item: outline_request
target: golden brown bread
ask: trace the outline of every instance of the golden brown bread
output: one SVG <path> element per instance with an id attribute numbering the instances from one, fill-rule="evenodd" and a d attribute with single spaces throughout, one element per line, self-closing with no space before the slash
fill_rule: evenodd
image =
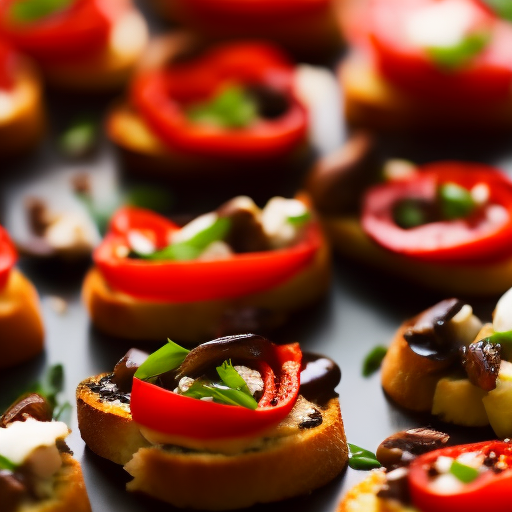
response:
<path id="1" fill-rule="evenodd" d="M 346 118 L 351 126 L 382 130 L 424 129 L 447 130 L 455 128 L 462 130 L 475 130 L 502 129 L 512 126 L 512 96 L 505 102 L 490 105 L 474 102 L 470 105 L 454 102 L 437 104 L 433 102 L 419 101 L 380 77 L 368 59 L 361 55 L 353 54 L 340 65 L 338 74 L 344 94 Z"/>
<path id="2" fill-rule="evenodd" d="M 312 263 L 305 269 L 285 282 L 269 290 L 234 299 L 229 299 L 176 303 L 154 302 L 135 298 L 124 293 L 113 290 L 104 279 L 98 269 L 92 269 L 86 276 L 83 287 L 83 299 L 95 326 L 106 333 L 127 339 L 148 340 L 163 340 L 170 338 L 180 343 L 191 344 L 215 337 L 219 331 L 226 311 L 248 308 L 256 308 L 269 311 L 275 315 L 277 321 L 283 320 L 293 312 L 310 305 L 321 298 L 328 289 L 330 281 L 330 256 L 328 246 L 323 243 Z"/>
<path id="3" fill-rule="evenodd" d="M 40 353 L 43 349 L 44 333 L 37 292 L 32 284 L 16 269 L 12 269 L 5 287 L 0 290 L 0 335 L 2 354 L 0 361 L 0 369 L 16 365 L 33 357 Z"/>

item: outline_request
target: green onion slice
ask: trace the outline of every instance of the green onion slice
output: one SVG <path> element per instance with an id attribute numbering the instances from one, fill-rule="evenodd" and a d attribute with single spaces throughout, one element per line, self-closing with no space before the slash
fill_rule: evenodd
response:
<path id="1" fill-rule="evenodd" d="M 11 4 L 9 12 L 10 18 L 17 22 L 28 23 L 44 18 L 67 8 L 73 4 L 75 0 L 18 0 Z"/>
<path id="2" fill-rule="evenodd" d="M 99 129 L 97 122 L 89 117 L 83 117 L 74 121 L 68 129 L 61 135 L 59 142 L 60 147 L 63 153 L 69 156 L 76 157 L 82 156 L 92 151 L 97 141 Z"/>
<path id="3" fill-rule="evenodd" d="M 451 465 L 450 469 L 450 473 L 454 475 L 457 479 L 464 483 L 470 483 L 476 479 L 480 475 L 478 469 L 466 465 L 456 460 L 454 460 Z"/>
<path id="4" fill-rule="evenodd" d="M 14 471 L 17 467 L 17 465 L 15 464 L 7 458 L 1 455 L 0 456 L 0 470 Z"/>
<path id="5" fill-rule="evenodd" d="M 409 229 L 428 223 L 428 216 L 426 211 L 424 202 L 421 200 L 413 198 L 409 198 L 398 201 L 393 208 L 393 219 L 398 226 L 404 229 Z"/>
<path id="6" fill-rule="evenodd" d="M 180 346 L 168 339 L 168 343 L 158 350 L 150 355 L 146 361 L 138 368 L 134 375 L 136 377 L 142 380 L 149 380 L 168 371 L 170 371 L 178 367 L 183 361 L 189 352 L 190 351 Z"/>
<path id="7" fill-rule="evenodd" d="M 361 470 L 369 470 L 381 467 L 381 465 L 374 454 L 371 452 L 358 446 L 348 443 L 349 451 L 349 459 L 348 464 L 352 469 Z"/>
<path id="8" fill-rule="evenodd" d="M 287 217 L 287 221 L 292 224 L 296 226 L 300 226 L 304 224 L 310 220 L 311 216 L 311 214 L 307 211 L 305 211 L 305 212 L 299 215 Z"/>
<path id="9" fill-rule="evenodd" d="M 258 404 L 254 398 L 246 393 L 237 389 L 233 389 L 229 387 L 216 384 L 208 384 L 198 380 L 193 383 L 190 387 L 183 395 L 197 399 L 211 397 L 215 402 L 227 405 L 231 405 L 242 406 L 253 410 L 257 408 Z"/>
<path id="10" fill-rule="evenodd" d="M 442 215 L 444 219 L 451 220 L 468 217 L 476 208 L 476 203 L 467 189 L 454 183 L 444 183 L 438 187 L 438 197 Z"/>
<path id="11" fill-rule="evenodd" d="M 503 332 L 496 332 L 490 336 L 484 339 L 484 341 L 488 341 L 494 344 L 500 344 L 502 349 L 501 356 L 503 360 L 512 361 L 512 331 L 505 331 Z"/>
<path id="12" fill-rule="evenodd" d="M 504 19 L 512 22 L 512 2 L 509 0 L 483 0 L 489 7 L 495 11 L 497 15 Z"/>
<path id="13" fill-rule="evenodd" d="M 388 349 L 384 346 L 380 345 L 373 348 L 366 356 L 363 362 L 362 373 L 364 377 L 368 377 L 374 373 L 380 368 L 382 361 L 386 354 Z"/>
<path id="14" fill-rule="evenodd" d="M 252 397 L 252 395 L 245 381 L 233 366 L 230 359 L 229 361 L 224 361 L 221 366 L 216 368 L 218 374 L 224 384 L 230 388 L 239 390 L 247 394 Z"/>

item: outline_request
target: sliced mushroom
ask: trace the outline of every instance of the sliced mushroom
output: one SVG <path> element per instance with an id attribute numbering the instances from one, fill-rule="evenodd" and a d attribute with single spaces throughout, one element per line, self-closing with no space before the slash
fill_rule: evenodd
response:
<path id="1" fill-rule="evenodd" d="M 380 498 L 396 500 L 403 504 L 409 504 L 411 500 L 410 496 L 408 476 L 409 470 L 405 467 L 399 467 L 386 474 L 386 481 L 376 495 Z"/>
<path id="2" fill-rule="evenodd" d="M 406 466 L 417 456 L 442 447 L 448 442 L 449 438 L 447 434 L 427 428 L 418 428 L 400 432 L 389 437 L 380 444 L 376 452 L 376 456 L 380 463 L 388 469 L 394 468 L 402 466 Z"/>
<path id="3" fill-rule="evenodd" d="M 142 351 L 132 347 L 125 355 L 115 366 L 113 375 L 111 382 L 115 384 L 120 391 L 125 392 L 131 392 L 133 377 L 137 370 L 146 360 L 150 355 L 146 352 Z"/>
<path id="4" fill-rule="evenodd" d="M 4 428 L 11 423 L 18 421 L 24 421 L 30 417 L 40 421 L 52 421 L 52 413 L 51 406 L 45 398 L 35 392 L 27 396 L 23 397 L 10 406 L 3 415 L 0 420 L 0 427 Z"/>
<path id="5" fill-rule="evenodd" d="M 0 492 L 1 508 L 2 512 L 16 512 L 21 502 L 27 494 L 27 487 L 9 471 L 4 470 L 0 470 Z"/>
<path id="6" fill-rule="evenodd" d="M 341 379 L 341 371 L 338 365 L 330 358 L 306 352 L 307 353 L 303 353 L 302 364 L 302 369 L 300 377 L 300 394 L 309 400 L 318 403 L 322 403 L 335 395 L 335 389 Z"/>
<path id="7" fill-rule="evenodd" d="M 486 391 L 490 391 L 496 388 L 496 381 L 499 373 L 501 361 L 501 344 L 494 344 L 488 340 L 483 340 L 472 343 L 467 347 L 465 346 L 461 347 L 462 363 L 472 384 L 477 386 Z"/>

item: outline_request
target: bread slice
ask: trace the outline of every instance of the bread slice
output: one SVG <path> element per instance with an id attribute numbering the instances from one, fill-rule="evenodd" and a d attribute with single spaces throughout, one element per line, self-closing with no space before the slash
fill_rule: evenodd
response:
<path id="1" fill-rule="evenodd" d="M 18 154 L 35 146 L 40 140 L 44 132 L 45 118 L 42 101 L 41 81 L 39 75 L 29 61 L 20 57 L 17 62 L 18 67 L 16 72 L 14 86 L 12 91 L 0 92 L 0 154 L 4 156 Z"/>
<path id="2" fill-rule="evenodd" d="M 100 54 L 86 59 L 76 59 L 75 61 L 54 63 L 46 62 L 41 64 L 46 79 L 51 85 L 59 88 L 77 91 L 101 92 L 119 88 L 125 84 L 135 69 L 148 41 L 148 28 L 144 17 L 133 7 L 117 20 L 112 28 L 108 45 Z"/>
<path id="3" fill-rule="evenodd" d="M 472 102 L 471 105 L 454 102 L 434 103 L 436 102 L 418 100 L 390 83 L 380 76 L 371 61 L 365 56 L 353 53 L 340 66 L 338 75 L 344 95 L 345 107 L 345 115 L 350 125 L 384 131 L 409 129 L 442 131 L 455 129 L 463 131 L 480 131 L 505 129 L 512 127 L 512 93 L 507 101 L 490 104 L 486 103 Z"/>
<path id="4" fill-rule="evenodd" d="M 139 299 L 111 288 L 96 267 L 89 272 L 84 281 L 82 293 L 83 299 L 92 320 L 97 328 L 111 335 L 133 340 L 151 340 L 160 341 L 170 338 L 177 342 L 190 345 L 215 337 L 221 328 L 226 313 L 252 308 L 268 311 L 272 328 L 282 323 L 292 313 L 308 306 L 319 300 L 326 292 L 330 283 L 330 254 L 327 245 L 323 243 L 311 264 L 303 270 L 285 282 L 265 291 L 234 299 L 225 299 L 179 303 L 175 302 L 161 302 Z"/>
<path id="5" fill-rule="evenodd" d="M 512 257 L 505 257 L 501 260 L 484 263 L 460 263 L 452 264 L 432 263 L 418 260 L 394 253 L 378 245 L 363 231 L 359 219 L 354 216 L 323 216 L 321 220 L 326 234 L 334 247 L 339 253 L 354 260 L 380 269 L 427 288 L 439 291 L 452 295 L 489 296 L 502 293 L 512 287 Z"/>
<path id="6" fill-rule="evenodd" d="M 0 343 L 2 354 L 0 361 L 0 368 L 6 368 L 23 362 L 37 355 L 43 350 L 44 334 L 43 325 L 37 292 L 32 284 L 16 269 L 12 269 L 4 288 L 0 290 Z"/>
<path id="7" fill-rule="evenodd" d="M 119 402 L 102 402 L 89 386 L 103 378 L 104 374 L 82 381 L 77 390 L 77 402 L 79 425 L 82 437 L 88 446 L 97 454 L 120 464 L 126 463 L 125 468 L 134 478 L 126 487 L 131 491 L 142 492 L 179 507 L 212 510 L 225 510 L 251 506 L 256 503 L 276 501 L 307 493 L 327 483 L 342 471 L 348 459 L 348 452 L 338 398 L 331 399 L 324 408 L 318 408 L 322 415 L 322 424 L 310 429 L 295 429 L 292 434 L 273 437 L 269 434 L 256 448 L 230 455 L 185 449 L 168 445 L 149 446 L 140 433 L 137 425 L 133 422 L 127 405 L 121 406 Z M 202 492 L 196 492 L 199 484 Z"/>

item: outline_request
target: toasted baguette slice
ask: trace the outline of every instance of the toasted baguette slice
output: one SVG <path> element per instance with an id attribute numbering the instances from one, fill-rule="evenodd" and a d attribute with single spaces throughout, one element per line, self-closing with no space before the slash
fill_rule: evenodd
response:
<path id="1" fill-rule="evenodd" d="M 30 62 L 20 58 L 19 67 L 16 74 L 14 87 L 12 92 L 0 92 L 0 154 L 5 155 L 18 154 L 35 146 L 40 140 L 44 130 L 45 120 L 42 102 L 42 94 L 40 78 Z"/>
<path id="2" fill-rule="evenodd" d="M 345 115 L 350 125 L 380 130 L 426 129 L 445 130 L 457 129 L 465 131 L 472 130 L 480 131 L 510 128 L 512 124 L 512 91 L 507 101 L 490 105 L 474 102 L 470 105 L 453 102 L 436 103 L 417 100 L 380 77 L 370 61 L 363 56 L 353 54 L 340 65 L 338 75 L 345 97 Z"/>
<path id="3" fill-rule="evenodd" d="M 23 504 L 18 508 L 18 512 L 91 512 L 91 509 L 84 481 L 80 464 L 69 453 L 62 453 L 63 465 L 59 472 L 55 475 L 54 494 L 52 497 L 39 502 Z"/>
<path id="4" fill-rule="evenodd" d="M 327 245 L 323 244 L 312 263 L 302 271 L 285 282 L 266 291 L 239 298 L 178 303 L 155 302 L 136 298 L 110 288 L 98 269 L 92 269 L 86 276 L 82 290 L 83 299 L 93 322 L 98 329 L 115 336 L 135 340 L 164 340 L 169 337 L 175 341 L 186 344 L 192 344 L 209 339 L 218 333 L 226 313 L 239 311 L 245 308 L 254 308 L 270 312 L 272 327 L 277 327 L 293 312 L 309 306 L 321 298 L 327 291 L 330 281 L 330 255 Z"/>
<path id="5" fill-rule="evenodd" d="M 385 482 L 385 473 L 380 470 L 375 470 L 370 473 L 368 477 L 354 487 L 348 492 L 338 508 L 338 512 L 417 512 L 417 509 L 403 505 L 397 501 L 389 499 L 379 498 L 377 494 Z"/>
<path id="6" fill-rule="evenodd" d="M 193 450 L 184 450 L 175 446 L 150 446 L 140 433 L 137 425 L 132 421 L 128 405 L 122 405 L 118 402 L 103 402 L 89 387 L 103 378 L 104 374 L 82 381 L 77 390 L 77 403 L 79 426 L 82 437 L 88 446 L 99 455 L 120 464 L 126 463 L 125 468 L 134 478 L 127 486 L 127 490 L 141 492 L 179 507 L 213 510 L 225 510 L 251 506 L 256 503 L 276 501 L 307 493 L 327 483 L 343 470 L 348 458 L 348 452 L 338 398 L 332 398 L 321 410 L 323 424 L 309 429 L 294 429 L 292 433 L 276 436 L 268 435 L 255 448 L 229 455 Z M 197 492 L 197 483 L 201 481 L 201 493 Z"/>
<path id="7" fill-rule="evenodd" d="M 44 334 L 38 296 L 34 287 L 18 270 L 13 269 L 10 273 L 6 286 L 0 290 L 0 343 L 2 354 L 0 361 L 0 369 L 16 365 L 33 357 L 40 353 L 43 349 Z"/>
<path id="8" fill-rule="evenodd" d="M 143 17 L 136 9 L 130 9 L 121 17 L 117 20 L 112 28 L 108 45 L 100 54 L 88 59 L 78 59 L 74 61 L 63 63 L 43 63 L 42 67 L 45 77 L 50 84 L 59 88 L 78 91 L 106 91 L 119 88 L 125 84 L 135 69 L 148 41 L 148 27 Z"/>
<path id="9" fill-rule="evenodd" d="M 512 257 L 488 263 L 452 264 L 431 263 L 412 259 L 402 255 L 396 254 L 381 247 L 365 234 L 357 218 L 348 216 L 323 216 L 322 223 L 325 231 L 335 249 L 343 255 L 360 262 L 396 275 L 424 287 L 452 295 L 490 296 L 505 292 L 512 286 Z"/>

